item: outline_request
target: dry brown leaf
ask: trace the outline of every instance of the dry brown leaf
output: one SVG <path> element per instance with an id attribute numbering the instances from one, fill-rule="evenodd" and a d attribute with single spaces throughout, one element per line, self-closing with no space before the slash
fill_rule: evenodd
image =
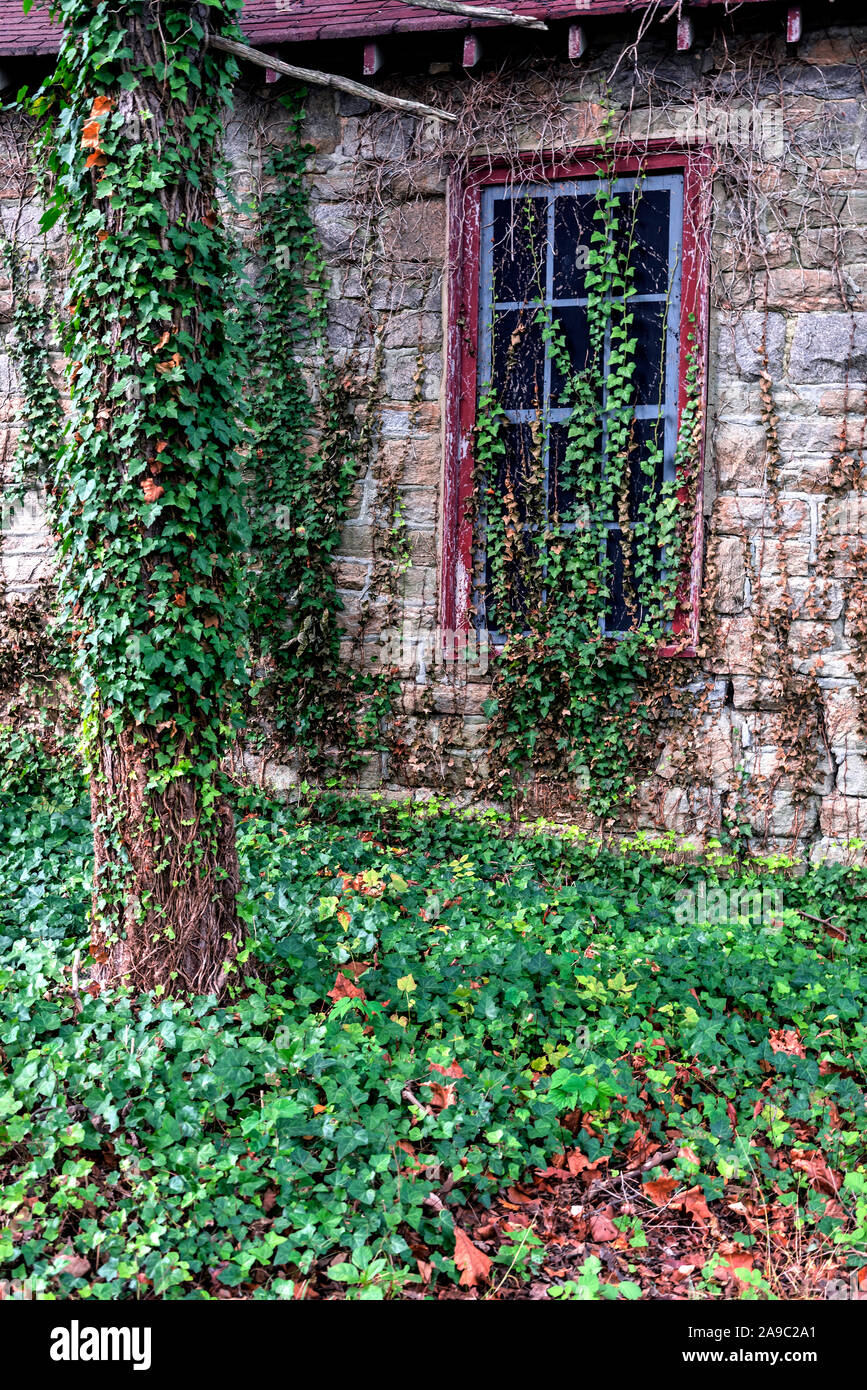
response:
<path id="1" fill-rule="evenodd" d="M 605 1211 L 591 1213 L 589 1220 L 591 1239 L 598 1243 L 605 1243 L 615 1240 L 619 1234 L 610 1217 Z"/>
<path id="2" fill-rule="evenodd" d="M 747 1252 L 733 1253 L 723 1257 L 723 1263 L 738 1282 L 748 1282 L 746 1276 L 753 1270 L 753 1257 Z"/>
<path id="3" fill-rule="evenodd" d="M 430 1105 L 437 1109 L 445 1109 L 455 1103 L 456 1097 L 456 1088 L 452 1085 L 445 1086 L 435 1082 L 424 1082 L 424 1086 L 430 1090 Z"/>
<path id="4" fill-rule="evenodd" d="M 364 991 L 356 985 L 342 971 L 338 971 L 333 989 L 327 995 L 335 1001 L 344 998 L 354 998 L 365 999 Z"/>
<path id="5" fill-rule="evenodd" d="M 687 1191 L 673 1204 L 688 1212 L 699 1224 L 704 1224 L 712 1219 L 703 1191 L 700 1186 L 694 1186 Z"/>
<path id="6" fill-rule="evenodd" d="M 805 1058 L 806 1054 L 797 1029 L 780 1029 L 771 1032 L 769 1038 L 770 1046 L 775 1053 L 784 1053 L 788 1055 Z"/>
<path id="7" fill-rule="evenodd" d="M 671 1196 L 677 1186 L 677 1182 L 673 1177 L 666 1176 L 642 1185 L 642 1193 L 648 1197 L 651 1202 L 658 1207 L 662 1207 L 668 1204 Z"/>
<path id="8" fill-rule="evenodd" d="M 452 1062 L 448 1067 L 444 1067 L 438 1064 L 430 1063 L 430 1070 L 438 1072 L 447 1078 L 458 1079 L 463 1078 L 465 1074 L 460 1066 L 457 1062 Z"/>
<path id="9" fill-rule="evenodd" d="M 588 1168 L 592 1166 L 586 1155 L 579 1148 L 573 1148 L 568 1154 L 566 1158 L 567 1167 L 570 1175 L 576 1176 Z"/>
<path id="10" fill-rule="evenodd" d="M 489 1257 L 476 1247 L 462 1229 L 455 1225 L 455 1251 L 454 1258 L 456 1266 L 461 1272 L 459 1283 L 461 1286 L 471 1288 L 487 1281 L 491 1265 Z"/>

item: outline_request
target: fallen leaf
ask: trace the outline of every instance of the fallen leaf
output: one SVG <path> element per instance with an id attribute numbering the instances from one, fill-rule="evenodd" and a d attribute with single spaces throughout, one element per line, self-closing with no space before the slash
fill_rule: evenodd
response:
<path id="1" fill-rule="evenodd" d="M 711 1215 L 702 1189 L 698 1186 L 694 1186 L 685 1193 L 673 1204 L 688 1212 L 700 1225 L 711 1220 Z"/>
<path id="2" fill-rule="evenodd" d="M 437 1109 L 445 1109 L 455 1103 L 456 1097 L 456 1089 L 453 1085 L 445 1086 L 435 1082 L 426 1082 L 422 1084 L 430 1090 L 430 1104 Z"/>
<path id="3" fill-rule="evenodd" d="M 456 1062 L 452 1062 L 448 1067 L 444 1067 L 438 1064 L 430 1063 L 430 1070 L 439 1072 L 444 1076 L 449 1078 L 458 1079 L 463 1078 L 465 1075 L 460 1065 Z"/>
<path id="4" fill-rule="evenodd" d="M 328 997 L 332 998 L 335 1002 L 343 998 L 358 998 L 364 1000 L 366 997 L 363 990 L 356 985 L 342 972 L 338 971 L 333 989 L 328 992 Z"/>
<path id="5" fill-rule="evenodd" d="M 459 1284 L 464 1287 L 475 1287 L 488 1280 L 491 1263 L 490 1258 L 472 1244 L 465 1232 L 456 1224 L 455 1229 L 455 1264 L 461 1272 Z"/>
<path id="6" fill-rule="evenodd" d="M 771 1032 L 769 1038 L 770 1046 L 775 1053 L 784 1053 L 788 1055 L 805 1058 L 806 1054 L 797 1029 L 780 1029 Z"/>
<path id="7" fill-rule="evenodd" d="M 667 1176 L 644 1184 L 641 1192 L 648 1197 L 651 1202 L 658 1207 L 666 1206 L 677 1185 L 677 1181 L 672 1177 Z"/>
<path id="8" fill-rule="evenodd" d="M 611 1219 L 604 1211 L 591 1213 L 589 1220 L 590 1224 L 590 1233 L 593 1240 L 600 1243 L 610 1242 L 618 1236 L 618 1232 Z"/>
<path id="9" fill-rule="evenodd" d="M 89 1273 L 91 1268 L 89 1260 L 83 1257 L 72 1255 L 63 1262 L 62 1271 L 76 1278 L 83 1277 Z"/>
<path id="10" fill-rule="evenodd" d="M 145 501 L 149 503 L 155 502 L 163 495 L 165 490 L 162 486 L 157 484 L 150 478 L 144 478 L 141 484 Z"/>
<path id="11" fill-rule="evenodd" d="M 723 1257 L 723 1262 L 728 1268 L 730 1272 L 738 1282 L 748 1283 L 747 1275 L 753 1270 L 753 1257 L 748 1253 L 735 1253 Z"/>

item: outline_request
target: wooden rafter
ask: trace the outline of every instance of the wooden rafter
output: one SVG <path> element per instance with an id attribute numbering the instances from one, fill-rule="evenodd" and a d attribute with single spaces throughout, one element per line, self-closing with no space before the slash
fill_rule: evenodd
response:
<path id="1" fill-rule="evenodd" d="M 285 62 L 273 55 L 219 35 L 211 35 L 209 42 L 211 48 L 228 53 L 244 61 L 312 85 L 339 90 L 391 109 L 448 122 L 457 122 L 455 114 L 418 102 L 391 95 L 345 77 L 300 67 Z"/>

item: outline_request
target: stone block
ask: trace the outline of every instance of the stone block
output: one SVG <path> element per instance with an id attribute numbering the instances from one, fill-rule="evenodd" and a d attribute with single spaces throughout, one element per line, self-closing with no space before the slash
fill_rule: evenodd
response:
<path id="1" fill-rule="evenodd" d="M 789 378 L 794 382 L 810 383 L 815 382 L 826 383 L 843 382 L 849 377 L 856 380 L 867 375 L 867 312 L 852 313 L 819 313 L 799 316 L 796 322 L 791 347 L 789 366 Z"/>

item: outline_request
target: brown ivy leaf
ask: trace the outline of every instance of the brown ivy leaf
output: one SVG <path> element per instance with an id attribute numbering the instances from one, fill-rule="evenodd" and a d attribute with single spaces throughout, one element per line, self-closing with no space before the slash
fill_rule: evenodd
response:
<path id="1" fill-rule="evenodd" d="M 769 1039 L 771 1049 L 776 1053 L 781 1053 L 802 1058 L 807 1057 L 797 1029 L 780 1029 L 771 1032 Z"/>
<path id="2" fill-rule="evenodd" d="M 437 1109 L 445 1109 L 455 1103 L 456 1097 L 456 1089 L 454 1085 L 445 1086 L 435 1082 L 427 1082 L 423 1083 L 430 1091 L 430 1105 Z"/>
<path id="3" fill-rule="evenodd" d="M 152 478 L 144 478 L 141 483 L 145 501 L 149 503 L 156 502 L 164 493 L 165 489 L 161 486 L 155 483 Z"/>
<path id="4" fill-rule="evenodd" d="M 90 120 L 84 124 L 82 131 L 81 142 L 81 148 L 85 149 L 98 150 L 100 146 L 100 140 L 101 128 L 97 120 Z"/>
<path id="5" fill-rule="evenodd" d="M 711 1214 L 700 1186 L 694 1186 L 687 1191 L 675 1204 L 690 1214 L 698 1223 L 703 1225 L 711 1220 Z"/>
<path id="6" fill-rule="evenodd" d="M 83 1257 L 72 1255 L 65 1260 L 63 1264 L 63 1272 L 68 1274 L 76 1278 L 83 1277 L 90 1273 L 91 1266 L 89 1260 Z"/>
<path id="7" fill-rule="evenodd" d="M 343 998 L 358 998 L 364 1000 L 366 997 L 363 990 L 352 982 L 342 971 L 338 971 L 334 987 L 327 995 L 336 1002 Z"/>
<path id="8" fill-rule="evenodd" d="M 644 1184 L 641 1190 L 643 1194 L 647 1196 L 652 1203 L 658 1207 L 666 1206 L 677 1185 L 676 1180 L 668 1175 L 657 1180 Z"/>
<path id="9" fill-rule="evenodd" d="M 458 1079 L 463 1078 L 465 1075 L 460 1065 L 456 1062 L 452 1062 L 448 1067 L 444 1067 L 438 1064 L 430 1063 L 430 1070 L 438 1072 L 447 1078 Z"/>
<path id="10" fill-rule="evenodd" d="M 753 1257 L 747 1252 L 735 1252 L 723 1257 L 723 1263 L 737 1282 L 748 1283 L 747 1275 L 753 1270 Z"/>
<path id="11" fill-rule="evenodd" d="M 455 1225 L 455 1248 L 454 1261 L 461 1273 L 459 1282 L 460 1286 L 472 1288 L 488 1280 L 492 1260 L 471 1242 L 461 1227 Z"/>

